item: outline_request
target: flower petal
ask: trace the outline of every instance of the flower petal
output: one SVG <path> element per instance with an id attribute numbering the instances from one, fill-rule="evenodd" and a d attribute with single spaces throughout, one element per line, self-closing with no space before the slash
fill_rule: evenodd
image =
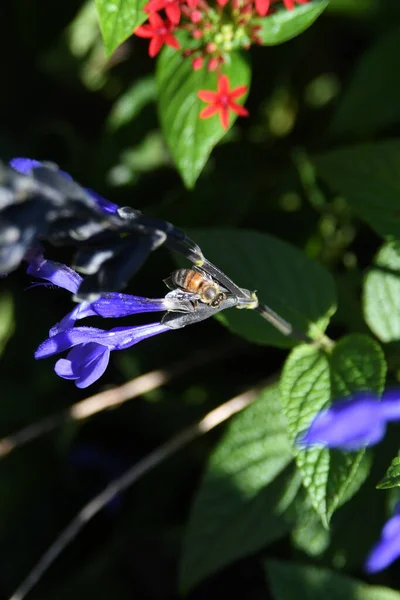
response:
<path id="1" fill-rule="evenodd" d="M 215 103 L 218 99 L 218 94 L 219 93 L 206 90 L 200 90 L 197 94 L 199 98 L 203 101 L 207 103 Z"/>
<path id="2" fill-rule="evenodd" d="M 131 346 L 147 338 L 171 329 L 158 322 L 141 326 L 116 327 L 110 330 L 106 330 L 90 327 L 75 327 L 62 332 L 45 340 L 37 349 L 35 353 L 35 359 L 45 358 L 64 351 L 74 346 L 94 342 L 106 346 L 112 350 L 120 350 Z"/>
<path id="3" fill-rule="evenodd" d="M 165 8 L 166 13 L 169 20 L 175 25 L 179 23 L 181 15 L 181 11 L 178 2 L 171 2 L 166 5 Z"/>
<path id="4" fill-rule="evenodd" d="M 142 38 L 152 38 L 154 34 L 153 28 L 150 25 L 146 24 L 138 27 L 134 30 L 134 34 Z"/>
<path id="5" fill-rule="evenodd" d="M 218 84 L 218 94 L 221 95 L 229 95 L 229 79 L 227 75 L 223 75 L 219 77 Z"/>
<path id="6" fill-rule="evenodd" d="M 85 188 L 85 189 L 89 194 L 104 211 L 105 212 L 111 214 L 115 214 L 118 210 L 119 206 L 118 205 L 111 202 L 103 197 L 93 190 L 89 188 Z"/>
<path id="7" fill-rule="evenodd" d="M 158 54 L 161 49 L 164 42 L 164 40 L 163 36 L 157 35 L 155 35 L 151 40 L 149 46 L 149 55 L 152 59 L 153 58 Z"/>
<path id="8" fill-rule="evenodd" d="M 14 169 L 22 174 L 28 174 L 35 168 L 43 166 L 41 162 L 33 159 L 20 157 L 16 157 L 9 161 L 10 166 Z"/>
<path id="9" fill-rule="evenodd" d="M 104 318 L 115 318 L 127 316 L 140 313 L 163 311 L 167 309 L 164 298 L 158 299 L 154 299 L 139 297 L 121 293 L 105 294 L 97 300 L 91 303 L 91 307 L 94 313 Z"/>
<path id="10" fill-rule="evenodd" d="M 247 92 L 248 88 L 248 86 L 246 85 L 242 85 L 235 88 L 235 89 L 231 91 L 229 95 L 230 97 L 230 99 L 235 99 L 241 96 Z"/>
<path id="11" fill-rule="evenodd" d="M 227 107 L 223 106 L 223 108 L 221 105 L 219 115 L 221 124 L 224 129 L 228 129 L 229 125 L 229 111 Z"/>
<path id="12" fill-rule="evenodd" d="M 234 112 L 240 116 L 241 116 L 245 117 L 249 115 L 249 113 L 247 109 L 241 105 L 237 103 L 229 101 L 229 108 Z"/>
<path id="13" fill-rule="evenodd" d="M 164 9 L 166 4 L 166 0 L 149 0 L 143 9 L 144 11 L 149 13 L 158 11 Z"/>
<path id="14" fill-rule="evenodd" d="M 82 281 L 82 277 L 72 269 L 65 265 L 49 260 L 37 257 L 30 262 L 27 271 L 28 274 L 49 281 L 54 284 L 73 293 L 76 293 Z"/>
<path id="15" fill-rule="evenodd" d="M 151 12 L 149 15 L 149 21 L 153 29 L 163 27 L 165 24 L 163 20 L 160 15 L 156 12 Z"/>
<path id="16" fill-rule="evenodd" d="M 73 328 L 77 320 L 90 316 L 98 314 L 91 310 L 90 303 L 86 302 L 83 302 L 79 304 L 70 312 L 59 322 L 51 328 L 49 332 L 49 336 L 52 337 L 71 328 Z"/>
<path id="17" fill-rule="evenodd" d="M 178 41 L 171 33 L 167 33 L 164 37 L 164 42 L 169 46 L 175 49 L 180 49 L 180 45 Z"/>
<path id="18" fill-rule="evenodd" d="M 308 430 L 298 442 L 302 445 L 320 444 L 346 450 L 354 450 L 378 443 L 384 436 L 386 429 L 386 423 L 384 415 L 384 407 L 373 394 L 363 393 L 356 396 L 339 401 L 317 415 Z"/>
<path id="19" fill-rule="evenodd" d="M 256 12 L 262 17 L 266 15 L 269 9 L 270 5 L 270 0 L 255 0 L 255 4 Z"/>
<path id="20" fill-rule="evenodd" d="M 201 119 L 205 119 L 210 117 L 214 115 L 219 112 L 220 108 L 218 105 L 214 104 L 203 109 L 199 114 L 199 118 Z"/>
<path id="21" fill-rule="evenodd" d="M 375 573 L 386 568 L 400 556 L 400 516 L 395 514 L 385 525 L 380 539 L 370 552 L 365 565 L 365 569 L 367 573 Z"/>
<path id="22" fill-rule="evenodd" d="M 400 420 L 400 390 L 391 390 L 385 392 L 382 396 L 381 403 L 382 407 L 381 409 L 387 421 L 395 421 Z"/>
<path id="23" fill-rule="evenodd" d="M 75 385 L 80 388 L 86 388 L 102 376 L 108 365 L 110 354 L 110 349 L 97 343 L 89 343 L 76 346 L 68 355 L 66 359 L 60 359 L 55 366 L 55 372 L 61 377 L 68 379 L 73 379 L 76 381 Z"/>

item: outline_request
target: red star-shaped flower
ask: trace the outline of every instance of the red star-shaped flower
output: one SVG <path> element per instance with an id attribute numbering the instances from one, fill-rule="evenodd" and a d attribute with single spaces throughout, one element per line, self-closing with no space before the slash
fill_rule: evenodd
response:
<path id="1" fill-rule="evenodd" d="M 202 90 L 198 92 L 198 97 L 203 101 L 211 105 L 203 109 L 198 116 L 202 119 L 208 118 L 218 113 L 222 127 L 228 130 L 229 122 L 229 109 L 240 116 L 248 116 L 248 111 L 242 106 L 233 101 L 247 92 L 248 86 L 245 85 L 239 86 L 231 90 L 229 88 L 230 83 L 227 75 L 222 75 L 218 81 L 218 85 L 217 92 Z"/>
<path id="2" fill-rule="evenodd" d="M 180 45 L 177 39 L 171 34 L 174 29 L 174 24 L 168 19 L 164 21 L 157 12 L 153 12 L 149 14 L 149 24 L 145 24 L 138 27 L 134 32 L 138 36 L 144 38 L 151 38 L 149 46 L 149 56 L 154 57 L 158 54 L 164 43 L 176 49 L 180 49 Z"/>

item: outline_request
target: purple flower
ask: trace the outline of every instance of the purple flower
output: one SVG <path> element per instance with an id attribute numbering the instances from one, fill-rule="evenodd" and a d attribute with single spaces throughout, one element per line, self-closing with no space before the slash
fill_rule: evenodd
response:
<path id="1" fill-rule="evenodd" d="M 152 299 L 120 293 L 107 293 L 92 302 L 84 301 L 76 305 L 73 310 L 51 329 L 49 333 L 53 336 L 74 326 L 76 321 L 91 316 L 99 316 L 105 318 L 118 318 L 141 313 L 175 310 L 189 313 L 192 307 L 189 301 L 184 301 L 170 297 Z M 82 281 L 82 277 L 72 269 L 65 265 L 44 258 L 40 249 L 30 250 L 26 257 L 29 262 L 27 273 L 36 277 L 50 282 L 59 287 L 76 294 Z"/>
<path id="2" fill-rule="evenodd" d="M 394 516 L 387 521 L 382 530 L 380 539 L 370 552 L 365 565 L 366 572 L 371 574 L 382 570 L 386 568 L 400 556 L 400 503 L 398 503 L 394 512 Z"/>
<path id="3" fill-rule="evenodd" d="M 336 402 L 331 406 L 318 414 L 314 419 L 306 433 L 299 439 L 299 444 L 307 446 L 318 444 L 349 451 L 357 450 L 363 447 L 376 444 L 382 440 L 385 434 L 387 422 L 400 420 L 400 390 L 383 393 L 382 399 L 377 398 L 372 392 L 363 392 Z"/>
<path id="4" fill-rule="evenodd" d="M 65 330 L 50 337 L 39 346 L 35 353 L 35 359 L 45 358 L 72 348 L 65 359 L 59 359 L 55 366 L 55 371 L 61 378 L 74 380 L 77 387 L 82 388 L 87 387 L 101 377 L 107 368 L 111 351 L 129 348 L 143 340 L 163 332 L 172 330 L 171 328 L 158 322 L 146 325 L 114 328 L 108 331 L 89 327 L 77 327 Z"/>
<path id="5" fill-rule="evenodd" d="M 12 159 L 9 163 L 12 168 L 22 174 L 29 175 L 33 169 L 51 165 L 54 169 L 58 168 L 52 163 L 43 163 L 34 159 L 18 157 Z M 107 213 L 111 214 L 116 213 L 119 207 L 115 204 L 107 200 L 89 188 L 84 188 L 89 194 L 91 198 L 95 200 L 99 207 L 103 209 Z M 65 178 L 72 180 L 72 177 L 65 171 L 57 169 Z"/>

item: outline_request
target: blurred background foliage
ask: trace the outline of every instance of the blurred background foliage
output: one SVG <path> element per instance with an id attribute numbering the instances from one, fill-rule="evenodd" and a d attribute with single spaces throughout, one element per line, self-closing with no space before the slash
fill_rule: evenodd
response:
<path id="1" fill-rule="evenodd" d="M 348 331 L 365 331 L 359 300 L 362 274 L 381 242 L 376 234 L 353 215 L 342 197 L 334 195 L 315 179 L 310 156 L 345 142 L 369 141 L 400 135 L 400 85 L 398 75 L 400 6 L 392 0 L 332 0 L 324 15 L 305 33 L 282 46 L 252 49 L 253 79 L 248 103 L 250 118 L 240 120 L 214 151 L 193 192 L 185 189 L 173 165 L 158 125 L 153 65 L 143 40 L 130 38 L 108 61 L 104 53 L 93 0 L 63 2 L 15 0 L 0 7 L 2 34 L 0 61 L 3 85 L 0 101 L 0 156 L 27 156 L 54 161 L 80 181 L 115 202 L 140 209 L 148 215 L 167 219 L 183 229 L 222 226 L 257 229 L 287 240 L 330 269 L 339 290 L 339 308 L 328 333 L 334 338 Z M 83 422 L 68 424 L 0 460 L 0 599 L 8 596 L 75 512 L 111 479 L 188 424 L 225 400 L 279 372 L 285 351 L 252 345 L 232 335 L 216 321 L 148 340 L 135 349 L 115 354 L 111 366 L 92 391 L 98 391 L 149 371 L 181 363 L 184 371 L 167 386 Z M 220 434 L 220 429 L 199 440 L 141 480 L 89 524 L 31 595 L 32 599 L 95 598 L 142 599 L 177 598 L 177 569 L 185 523 L 206 460 Z M 61 410 L 88 395 L 53 373 L 51 360 L 35 362 L 32 353 L 52 325 L 71 308 L 66 292 L 42 287 L 29 288 L 31 282 L 22 269 L 1 281 L 0 312 L 1 385 L 0 430 L 4 436 L 42 417 Z M 189 599 L 218 598 L 221 593 L 232 598 L 269 598 L 260 562 L 250 557 L 214 576 L 188 595 Z M 174 268 L 173 256 L 160 249 L 129 285 L 128 293 L 161 297 L 166 290 L 162 281 Z M 296 532 L 295 550 L 286 538 L 267 549 L 270 556 L 303 558 L 304 534 L 324 545 L 323 535 L 311 529 Z M 368 541 L 347 552 L 348 567 L 352 569 L 352 553 L 363 552 L 376 536 L 384 516 L 377 508 L 372 515 L 383 515 L 368 530 Z M 323 558 L 327 566 L 343 567 L 342 541 Z M 66 262 L 71 257 L 65 249 L 52 249 L 51 258 Z M 184 366 L 190 356 L 199 354 L 198 367 Z M 346 507 L 338 518 L 340 527 L 346 528 Z M 395 454 L 392 446 L 382 464 Z M 386 583 L 396 585 L 390 574 Z"/>

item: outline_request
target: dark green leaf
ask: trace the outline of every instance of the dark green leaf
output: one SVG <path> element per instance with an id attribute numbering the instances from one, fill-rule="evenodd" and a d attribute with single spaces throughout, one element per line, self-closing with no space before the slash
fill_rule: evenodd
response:
<path id="1" fill-rule="evenodd" d="M 400 238 L 400 212 L 399 208 L 400 186 L 400 140 L 393 139 L 386 141 L 341 148 L 313 157 L 318 174 L 330 185 L 333 190 L 343 195 L 360 218 L 364 220 L 379 234 L 383 236 L 393 235 Z"/>
<path id="2" fill-rule="evenodd" d="M 107 126 L 110 131 L 114 131 L 128 124 L 132 121 L 139 115 L 141 110 L 148 104 L 156 100 L 157 92 L 156 84 L 153 76 L 151 75 L 138 80 L 122 94 L 114 104 L 107 118 Z"/>
<path id="3" fill-rule="evenodd" d="M 267 561 L 265 567 L 271 586 L 274 600 L 319 600 L 323 598 L 327 600 L 400 600 L 400 594 L 388 588 L 371 586 L 352 578 L 324 569 L 307 566 L 299 566 L 288 563 L 273 561 Z"/>
<path id="4" fill-rule="evenodd" d="M 285 512 L 298 492 L 299 478 L 290 476 L 285 468 L 293 458 L 286 431 L 286 424 L 282 414 L 279 394 L 275 386 L 264 391 L 258 400 L 233 419 L 226 433 L 211 457 L 193 506 L 184 543 L 181 571 L 181 587 L 184 592 L 211 574 L 231 562 L 258 550 L 263 546 L 285 534 L 290 527 Z"/>
<path id="5" fill-rule="evenodd" d="M 376 487 L 379 489 L 385 489 L 397 487 L 400 487 L 400 456 L 396 456 L 393 460 L 387 471 L 385 476 L 379 483 Z"/>
<path id="6" fill-rule="evenodd" d="M 96 5 L 99 18 L 100 27 L 104 43 L 107 56 L 110 56 L 119 45 L 132 35 L 135 28 L 145 21 L 147 17 L 143 10 L 147 0 L 95 0 Z"/>
<path id="7" fill-rule="evenodd" d="M 201 90 L 217 91 L 217 77 L 215 72 L 210 72 L 204 67 L 197 71 L 193 70 L 190 58 L 183 58 L 182 53 L 166 46 L 161 53 L 157 63 L 156 77 L 159 91 L 159 115 L 163 132 L 177 168 L 185 184 L 189 188 L 193 187 L 215 145 L 222 139 L 226 132 L 222 127 L 217 114 L 207 119 L 200 119 L 199 114 L 207 105 L 198 98 L 197 93 Z M 224 65 L 224 73 L 229 77 L 231 89 L 241 85 L 250 85 L 251 70 L 245 57 L 237 52 L 232 52 L 229 56 L 229 60 Z M 230 128 L 238 116 L 230 110 Z M 237 102 L 243 103 L 246 96 L 242 96 Z"/>
<path id="8" fill-rule="evenodd" d="M 304 509 L 295 527 L 292 532 L 292 540 L 295 547 L 310 556 L 318 556 L 326 550 L 330 543 L 330 532 L 323 525 L 320 518 L 312 507 L 307 508 L 309 509 Z"/>
<path id="9" fill-rule="evenodd" d="M 382 350 L 378 344 L 366 336 L 353 335 L 341 340 L 334 348 L 329 358 L 318 349 L 303 345 L 293 351 L 286 362 L 281 379 L 281 394 L 283 406 L 288 420 L 291 437 L 295 444 L 300 434 L 307 429 L 315 415 L 328 404 L 329 400 L 348 395 L 356 391 L 369 389 L 381 394 L 383 389 L 386 371 L 386 365 Z M 303 449 L 295 445 L 296 461 L 303 478 L 303 483 L 309 494 L 312 504 L 319 515 L 323 524 L 327 525 L 334 511 L 357 491 L 368 475 L 370 464 L 368 460 L 363 458 L 364 452 L 350 453 L 335 451 L 330 452 L 325 448 L 316 446 Z"/>
<path id="10" fill-rule="evenodd" d="M 379 130 L 400 121 L 400 83 L 398 75 L 398 49 L 400 45 L 400 29 L 396 28 L 377 42 L 374 46 L 363 55 L 344 93 L 333 120 L 331 130 L 334 135 L 340 135 L 349 133 L 370 135 Z"/>
<path id="11" fill-rule="evenodd" d="M 382 246 L 374 261 L 374 265 L 367 274 L 364 281 L 363 300 L 364 317 L 368 325 L 375 335 L 383 342 L 394 342 L 400 340 L 400 246 L 398 242 L 391 242 Z"/>
<path id="12" fill-rule="evenodd" d="M 217 265 L 240 286 L 251 290 L 256 289 L 260 302 L 264 302 L 301 332 L 314 338 L 320 336 L 324 331 L 336 307 L 334 284 L 329 272 L 310 259 L 295 247 L 272 236 L 253 231 L 226 229 L 193 230 L 189 233 L 200 245 L 206 257 Z M 220 320 L 234 332 L 253 342 L 284 347 L 294 346 L 295 340 L 285 337 L 258 315 L 247 310 L 232 309 L 221 314 Z"/>
<path id="13" fill-rule="evenodd" d="M 258 34 L 266 46 L 280 44 L 297 36 L 313 24 L 329 4 L 329 0 L 314 0 L 313 2 L 303 5 L 296 5 L 292 12 L 283 8 L 275 13 L 260 20 L 260 24 L 262 25 L 262 29 Z"/>

